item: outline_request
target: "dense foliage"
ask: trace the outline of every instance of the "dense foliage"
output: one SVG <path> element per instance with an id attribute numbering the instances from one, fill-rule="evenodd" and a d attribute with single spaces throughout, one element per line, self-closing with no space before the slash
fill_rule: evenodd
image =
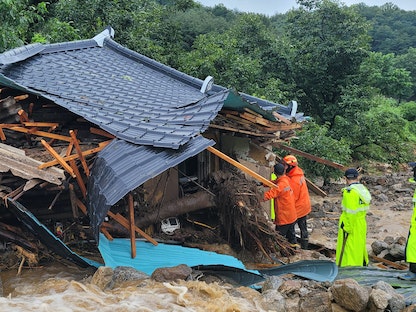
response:
<path id="1" fill-rule="evenodd" d="M 54 0 L 46 2 L 31 0 L 0 0 L 0 15 L 2 19 L 2 31 L 0 39 L 0 52 L 32 42 L 59 42 L 91 38 L 109 25 L 115 29 L 117 42 L 133 50 L 201 79 L 211 74 L 218 84 L 276 102 L 284 104 L 291 100 L 297 100 L 301 111 L 312 117 L 312 121 L 298 134 L 292 145 L 306 152 L 343 164 L 361 163 L 372 160 L 390 163 L 394 165 L 414 160 L 416 120 L 416 104 L 412 101 L 416 93 L 416 11 L 404 11 L 390 3 L 371 7 L 361 4 L 348 7 L 334 0 L 298 0 L 299 8 L 269 17 L 258 14 L 245 13 L 229 10 L 222 5 L 207 8 L 192 0 Z M 322 176 L 326 179 L 341 175 L 340 171 L 303 159 L 307 174 Z"/>

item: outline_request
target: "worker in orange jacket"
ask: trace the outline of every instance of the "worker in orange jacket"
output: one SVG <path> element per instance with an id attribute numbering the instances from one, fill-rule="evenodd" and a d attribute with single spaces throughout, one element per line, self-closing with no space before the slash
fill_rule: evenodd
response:
<path id="1" fill-rule="evenodd" d="M 289 178 L 285 174 L 285 166 L 279 163 L 274 166 L 274 172 L 277 177 L 277 179 L 273 182 L 277 184 L 277 188 L 272 188 L 264 193 L 264 201 L 272 199 L 274 200 L 275 217 L 274 224 L 276 225 L 276 229 L 281 235 L 286 237 L 290 244 L 296 244 L 296 240 L 294 228 L 297 219 L 297 215 L 295 206 L 295 202 L 292 188 L 290 187 Z"/>
<path id="2" fill-rule="evenodd" d="M 311 205 L 310 198 L 305 176 L 303 170 L 298 166 L 298 162 L 296 157 L 292 155 L 288 155 L 283 158 L 283 163 L 285 166 L 286 174 L 290 180 L 290 184 L 294 194 L 296 211 L 297 213 L 297 219 L 296 223 L 299 227 L 300 231 L 300 244 L 302 249 L 307 249 L 309 242 L 309 238 L 307 226 L 307 216 L 311 211 Z"/>

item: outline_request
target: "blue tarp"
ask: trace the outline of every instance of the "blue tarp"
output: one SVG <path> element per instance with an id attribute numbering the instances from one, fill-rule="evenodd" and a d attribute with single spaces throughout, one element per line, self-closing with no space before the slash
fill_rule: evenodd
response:
<path id="1" fill-rule="evenodd" d="M 146 241 L 136 239 L 136 257 L 132 260 L 131 253 L 131 246 L 130 239 L 116 238 L 111 241 L 106 238 L 103 234 L 100 234 L 99 244 L 98 248 L 105 262 L 105 265 L 114 268 L 118 266 L 129 266 L 150 275 L 158 268 L 165 267 L 173 267 L 181 264 L 185 264 L 191 267 L 201 265 L 223 265 L 240 269 L 257 274 L 261 274 L 255 270 L 246 270 L 244 264 L 238 259 L 232 256 L 178 245 L 160 243 L 156 246 Z"/>

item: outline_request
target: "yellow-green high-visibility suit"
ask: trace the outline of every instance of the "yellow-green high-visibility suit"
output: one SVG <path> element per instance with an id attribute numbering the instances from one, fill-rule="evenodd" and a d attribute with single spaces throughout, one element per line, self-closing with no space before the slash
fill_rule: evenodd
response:
<path id="1" fill-rule="evenodd" d="M 368 210 L 371 199 L 371 195 L 367 188 L 362 184 L 357 182 L 351 184 L 347 187 L 343 188 L 342 211 L 339 221 L 338 230 L 338 234 L 336 250 L 336 262 L 340 267 L 351 266 L 362 266 L 368 264 L 368 252 L 366 246 L 366 235 L 367 231 L 366 214 Z"/>
<path id="2" fill-rule="evenodd" d="M 274 200 L 270 200 L 270 218 L 273 222 L 275 219 L 275 215 L 274 204 Z M 275 181 L 277 178 L 277 177 L 273 171 L 271 174 L 271 181 Z"/>
<path id="3" fill-rule="evenodd" d="M 416 189 L 413 196 L 413 211 L 411 219 L 409 233 L 406 245 L 405 254 L 405 256 L 406 262 L 411 263 L 416 263 Z M 411 178 L 408 182 L 416 183 L 415 179 Z"/>

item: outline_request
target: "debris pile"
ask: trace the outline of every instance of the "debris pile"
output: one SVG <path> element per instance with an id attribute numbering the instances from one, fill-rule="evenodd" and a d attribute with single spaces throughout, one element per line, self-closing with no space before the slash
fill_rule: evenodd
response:
<path id="1" fill-rule="evenodd" d="M 94 252 L 94 239 L 89 230 L 89 222 L 85 203 L 89 173 L 96 154 L 110 142 L 113 136 L 98 128 L 84 119 L 43 98 L 21 93 L 17 90 L 4 87 L 1 91 L 0 130 L 1 143 L 0 156 L 3 164 L 0 168 L 1 174 L 0 194 L 5 203 L 7 198 L 18 200 L 34 214 L 58 238 L 71 248 L 80 253 Z M 211 249 L 213 245 L 230 246 L 233 250 L 221 246 L 218 251 L 223 253 L 246 252 L 252 255 L 262 255 L 261 261 L 274 262 L 270 254 L 289 256 L 295 252 L 282 236 L 276 233 L 260 205 L 258 187 L 236 171 L 216 171 L 209 179 L 209 189 L 198 185 L 192 190 L 185 193 L 176 201 L 165 203 L 162 208 L 158 203 L 144 200 L 146 191 L 140 187 L 132 192 L 135 209 L 135 225 L 157 239 L 174 241 L 191 246 Z M 251 111 L 237 112 L 226 110 L 221 116 L 235 116 L 229 122 L 238 122 L 240 131 L 243 123 L 248 127 L 255 127 L 257 133 L 270 134 L 270 138 L 278 138 L 277 134 L 290 136 L 299 125 L 286 120 L 282 122 L 271 122 Z M 107 221 L 102 224 L 101 231 L 110 237 L 128 237 L 128 200 L 123 199 L 109 210 Z M 21 226 L 20 222 L 7 210 L 7 202 L 0 215 L 0 220 L 3 224 L 0 238 L 8 242 L 12 227 Z M 35 253 L 39 252 L 39 248 L 28 248 L 34 244 L 27 241 L 28 234 L 24 231 L 11 242 Z M 161 225 L 168 220 L 178 223 L 178 229 L 174 228 L 170 232 L 162 231 Z"/>

